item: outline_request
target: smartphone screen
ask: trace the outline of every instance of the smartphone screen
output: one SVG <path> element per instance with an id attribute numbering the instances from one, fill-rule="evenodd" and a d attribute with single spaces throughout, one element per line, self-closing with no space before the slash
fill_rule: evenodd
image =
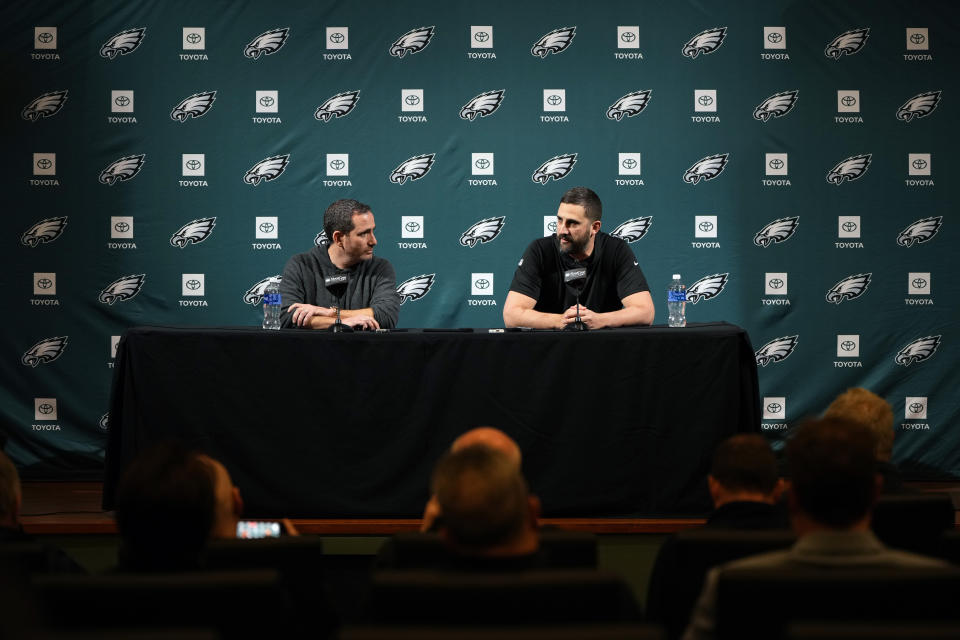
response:
<path id="1" fill-rule="evenodd" d="M 237 530 L 236 537 L 240 539 L 254 539 L 270 537 L 277 537 L 281 535 L 281 526 L 279 522 L 263 521 L 239 521 L 237 525 Z"/>

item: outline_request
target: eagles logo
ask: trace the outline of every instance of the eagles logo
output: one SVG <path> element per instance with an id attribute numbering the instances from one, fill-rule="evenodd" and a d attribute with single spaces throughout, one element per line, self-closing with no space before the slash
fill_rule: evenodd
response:
<path id="1" fill-rule="evenodd" d="M 847 31 L 838 36 L 826 47 L 824 52 L 825 56 L 832 58 L 838 61 L 843 54 L 850 55 L 857 53 L 865 44 L 869 36 L 869 28 L 865 28 Z"/>
<path id="2" fill-rule="evenodd" d="M 935 110 L 940 101 L 941 91 L 932 91 L 919 94 L 911 98 L 898 109 L 896 114 L 896 118 L 905 122 L 910 122 L 914 117 L 919 118 L 925 117 Z"/>
<path id="3" fill-rule="evenodd" d="M 837 283 L 826 293 L 826 300 L 831 303 L 839 304 L 845 300 L 851 300 L 860 297 L 867 289 L 871 281 L 872 273 L 850 275 Z"/>
<path id="4" fill-rule="evenodd" d="M 278 51 L 285 43 L 289 33 L 289 28 L 278 28 L 263 33 L 259 35 L 244 47 L 244 56 L 257 61 L 261 55 L 270 55 Z"/>
<path id="5" fill-rule="evenodd" d="M 206 240 L 210 235 L 216 223 L 216 217 L 211 217 L 191 221 L 183 226 L 170 238 L 170 245 L 183 249 L 188 244 L 198 244 Z"/>
<path id="6" fill-rule="evenodd" d="M 792 237 L 796 231 L 798 224 L 799 216 L 794 216 L 777 219 L 764 226 L 755 236 L 753 241 L 756 246 L 766 248 L 775 243 L 781 243 L 786 241 Z"/>
<path id="7" fill-rule="evenodd" d="M 608 119 L 619 121 L 624 117 L 631 117 L 639 114 L 646 108 L 653 90 L 639 90 L 625 95 L 619 99 L 607 109 L 606 115 Z"/>
<path id="8" fill-rule="evenodd" d="M 141 154 L 122 157 L 109 165 L 100 173 L 99 180 L 100 183 L 112 186 L 119 182 L 129 180 L 135 177 L 140 171 L 145 161 L 145 154 Z"/>
<path id="9" fill-rule="evenodd" d="M 99 301 L 103 303 L 112 305 L 117 301 L 128 301 L 137 295 L 141 290 L 145 280 L 145 274 L 138 274 L 121 277 L 110 284 L 102 290 L 99 296 Z"/>
<path id="10" fill-rule="evenodd" d="M 145 36 L 145 28 L 133 28 L 119 33 L 110 38 L 100 49 L 100 56 L 112 60 L 119 55 L 126 55 L 131 53 L 139 47 Z"/>
<path id="11" fill-rule="evenodd" d="M 109 428 L 109 418 L 110 414 L 108 413 L 102 415 L 99 421 L 99 426 L 101 430 L 107 431 Z"/>
<path id="12" fill-rule="evenodd" d="M 181 102 L 172 110 L 170 115 L 171 119 L 176 120 L 182 123 L 191 117 L 196 118 L 203 116 L 209 111 L 216 98 L 216 91 L 212 91 L 194 94 L 186 98 Z"/>
<path id="13" fill-rule="evenodd" d="M 531 48 L 531 55 L 538 56 L 542 59 L 551 53 L 556 54 L 563 52 L 571 43 L 576 33 L 576 26 L 573 27 L 561 28 L 551 31 L 540 38 Z"/>
<path id="14" fill-rule="evenodd" d="M 37 121 L 41 118 L 46 118 L 51 117 L 60 111 L 67 98 L 68 90 L 62 90 L 45 93 L 36 98 L 23 108 L 21 115 L 23 119 L 33 122 Z"/>
<path id="15" fill-rule="evenodd" d="M 897 235 L 897 243 L 902 246 L 907 247 L 913 246 L 916 243 L 924 243 L 928 241 L 937 234 L 942 224 L 943 216 L 935 216 L 921 219 L 912 223 Z"/>
<path id="16" fill-rule="evenodd" d="M 272 181 L 279 177 L 285 170 L 289 162 L 290 154 L 285 154 L 269 157 L 260 161 L 248 170 L 243 177 L 243 181 L 254 186 L 258 186 L 261 181 Z"/>
<path id="17" fill-rule="evenodd" d="M 577 153 L 554 156 L 542 164 L 532 175 L 531 180 L 542 185 L 547 183 L 549 179 L 560 180 L 570 173 L 577 160 Z"/>
<path id="18" fill-rule="evenodd" d="M 315 118 L 324 122 L 328 122 L 335 117 L 339 118 L 348 115 L 355 107 L 358 101 L 360 90 L 354 90 L 336 94 L 325 101 L 318 107 L 314 115 Z"/>
<path id="19" fill-rule="evenodd" d="M 609 235 L 620 238 L 629 243 L 633 243 L 643 238 L 649 230 L 652 223 L 652 216 L 644 216 L 627 220 L 616 227 Z"/>
<path id="20" fill-rule="evenodd" d="M 767 122 L 770 118 L 786 116 L 795 106 L 798 96 L 799 90 L 793 90 L 775 94 L 769 97 L 756 107 L 753 114 L 754 118 L 763 122 Z"/>
<path id="21" fill-rule="evenodd" d="M 706 54 L 714 53 L 722 44 L 726 34 L 727 27 L 720 27 L 703 31 L 692 37 L 682 48 L 682 55 L 689 58 L 694 59 L 701 53 Z"/>
<path id="22" fill-rule="evenodd" d="M 408 301 L 413 301 L 421 299 L 429 292 L 433 285 L 435 280 L 435 274 L 423 274 L 409 279 L 400 284 L 397 289 L 397 293 L 400 297 L 400 303 L 401 305 Z"/>
<path id="23" fill-rule="evenodd" d="M 429 172 L 434 162 L 435 154 L 424 154 L 409 158 L 398 166 L 389 176 L 389 181 L 398 184 L 403 185 L 408 178 L 412 181 L 418 180 Z"/>
<path id="24" fill-rule="evenodd" d="M 67 216 L 60 216 L 41 220 L 30 227 L 21 237 L 21 243 L 32 248 L 36 248 L 39 244 L 52 242 L 58 238 L 62 234 L 67 223 Z"/>
<path id="25" fill-rule="evenodd" d="M 490 91 L 477 95 L 461 108 L 460 113 L 460 118 L 472 121 L 478 116 L 485 117 L 490 115 L 496 111 L 501 105 L 505 93 L 504 89 Z"/>
<path id="26" fill-rule="evenodd" d="M 856 156 L 850 157 L 842 161 L 829 171 L 826 177 L 827 182 L 837 185 L 841 184 L 846 180 L 851 181 L 856 180 L 864 175 L 871 162 L 872 154 L 864 154 Z"/>
<path id="27" fill-rule="evenodd" d="M 686 293 L 686 301 L 695 304 L 702 300 L 709 300 L 719 295 L 723 290 L 728 280 L 729 273 L 723 273 L 706 276 L 697 281 L 687 288 Z"/>
<path id="28" fill-rule="evenodd" d="M 483 219 L 474 224 L 463 233 L 459 240 L 460 245 L 472 248 L 480 243 L 487 243 L 493 240 L 500 234 L 505 222 L 505 216 L 500 216 Z"/>
<path id="29" fill-rule="evenodd" d="M 247 290 L 243 296 L 243 302 L 248 305 L 259 306 L 262 302 L 265 290 L 271 279 L 282 279 L 281 275 L 277 275 L 264 278 L 253 285 Z"/>
<path id="30" fill-rule="evenodd" d="M 777 338 L 763 345 L 755 354 L 757 366 L 765 366 L 770 363 L 782 361 L 791 355 L 795 350 L 799 336 L 795 335 L 792 336 L 785 336 Z"/>
<path id="31" fill-rule="evenodd" d="M 683 175 L 683 181 L 694 185 L 698 184 L 701 179 L 706 180 L 711 180 L 718 176 L 724 169 L 728 161 L 729 154 L 718 154 L 703 158 L 690 167 Z"/>
<path id="32" fill-rule="evenodd" d="M 435 26 L 423 27 L 413 29 L 404 34 L 391 45 L 389 52 L 391 56 L 403 58 L 406 53 L 414 54 L 418 53 L 428 46 L 434 34 Z"/>
<path id="33" fill-rule="evenodd" d="M 941 335 L 921 337 L 920 338 L 908 344 L 899 351 L 895 357 L 895 363 L 904 366 L 909 366 L 916 362 L 922 362 L 928 359 L 934 355 L 941 341 Z"/>
<path id="34" fill-rule="evenodd" d="M 329 240 L 324 229 L 315 236 L 314 242 L 315 246 L 320 246 L 324 245 L 329 244 Z"/>
<path id="35" fill-rule="evenodd" d="M 21 363 L 27 366 L 35 367 L 39 364 L 43 364 L 51 362 L 61 356 L 67 344 L 68 336 L 49 338 L 42 340 L 34 345 L 24 353 L 21 359 Z"/>

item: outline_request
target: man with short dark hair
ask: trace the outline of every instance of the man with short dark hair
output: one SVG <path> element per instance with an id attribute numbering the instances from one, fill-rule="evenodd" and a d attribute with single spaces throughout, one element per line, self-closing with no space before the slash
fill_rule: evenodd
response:
<path id="1" fill-rule="evenodd" d="M 652 324 L 654 317 L 654 307 L 646 280 L 636 258 L 626 242 L 601 231 L 602 204 L 596 193 L 585 187 L 573 187 L 562 196 L 557 214 L 557 230 L 555 235 L 537 239 L 529 245 L 518 266 L 504 305 L 503 316 L 506 327 L 562 329 L 579 318 L 589 329 Z M 582 288 L 578 310 L 576 293 L 566 285 L 565 273 L 578 268 L 586 268 L 586 281 Z"/>
<path id="2" fill-rule="evenodd" d="M 315 246 L 309 251 L 293 256 L 286 265 L 280 285 L 283 305 L 281 319 L 282 326 L 324 329 L 335 323 L 336 309 L 340 305 L 341 321 L 348 326 L 364 329 L 395 328 L 398 318 L 400 302 L 396 289 L 396 276 L 392 265 L 387 260 L 372 255 L 377 242 L 374 234 L 375 222 L 370 206 L 351 199 L 342 199 L 334 202 L 326 210 L 324 216 L 324 230 L 328 239 L 326 244 Z M 348 279 L 346 290 L 340 300 L 327 289 L 325 278 L 336 275 L 347 275 Z"/>

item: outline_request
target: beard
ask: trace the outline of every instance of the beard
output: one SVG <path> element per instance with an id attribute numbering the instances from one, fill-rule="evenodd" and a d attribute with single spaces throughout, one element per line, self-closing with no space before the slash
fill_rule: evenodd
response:
<path id="1" fill-rule="evenodd" d="M 561 238 L 568 241 L 567 245 L 560 242 L 559 247 L 562 253 L 577 255 L 583 254 L 589 239 L 589 235 L 583 238 L 575 238 L 568 234 L 567 234 L 557 236 L 559 242 Z"/>

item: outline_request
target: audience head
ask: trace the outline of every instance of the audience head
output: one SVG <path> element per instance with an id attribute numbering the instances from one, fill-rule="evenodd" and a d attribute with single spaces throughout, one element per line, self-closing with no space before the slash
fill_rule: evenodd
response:
<path id="1" fill-rule="evenodd" d="M 760 434 L 738 434 L 727 439 L 720 444 L 715 451 L 708 480 L 710 491 L 716 508 L 730 502 L 741 501 L 762 502 L 771 504 L 776 503 L 780 496 L 782 484 L 778 476 L 777 462 L 767 439 Z"/>
<path id="2" fill-rule="evenodd" d="M 539 514 L 539 501 L 528 493 L 526 484 L 514 460 L 501 451 L 482 444 L 476 444 L 446 453 L 436 465 L 432 480 L 432 488 L 442 515 L 440 530 L 442 537 L 454 550 L 467 555 L 519 555 L 535 551 L 538 546 L 536 519 Z"/>
<path id="3" fill-rule="evenodd" d="M 799 518 L 815 527 L 837 530 L 867 527 L 871 509 L 879 490 L 879 477 L 876 472 L 875 440 L 869 428 L 859 423 L 831 417 L 810 420 L 800 424 L 787 444 L 787 456 L 791 479 L 790 507 L 796 524 Z"/>
<path id="4" fill-rule="evenodd" d="M 838 418 L 863 424 L 870 428 L 876 439 L 876 459 L 883 461 L 889 461 L 892 454 L 894 435 L 893 423 L 894 419 L 893 412 L 890 404 L 883 398 L 866 389 L 857 387 L 849 389 L 837 397 L 826 410 L 824 416 Z"/>
<path id="5" fill-rule="evenodd" d="M 19 526 L 20 510 L 22 501 L 20 479 L 16 468 L 12 461 L 0 450 L 0 527 L 7 527 L 11 528 Z"/>
<path id="6" fill-rule="evenodd" d="M 520 448 L 514 440 L 498 429 L 487 426 L 481 426 L 468 431 L 457 438 L 451 446 L 451 451 L 457 451 L 473 445 L 483 445 L 502 452 L 519 468 L 521 466 L 522 458 Z"/>

